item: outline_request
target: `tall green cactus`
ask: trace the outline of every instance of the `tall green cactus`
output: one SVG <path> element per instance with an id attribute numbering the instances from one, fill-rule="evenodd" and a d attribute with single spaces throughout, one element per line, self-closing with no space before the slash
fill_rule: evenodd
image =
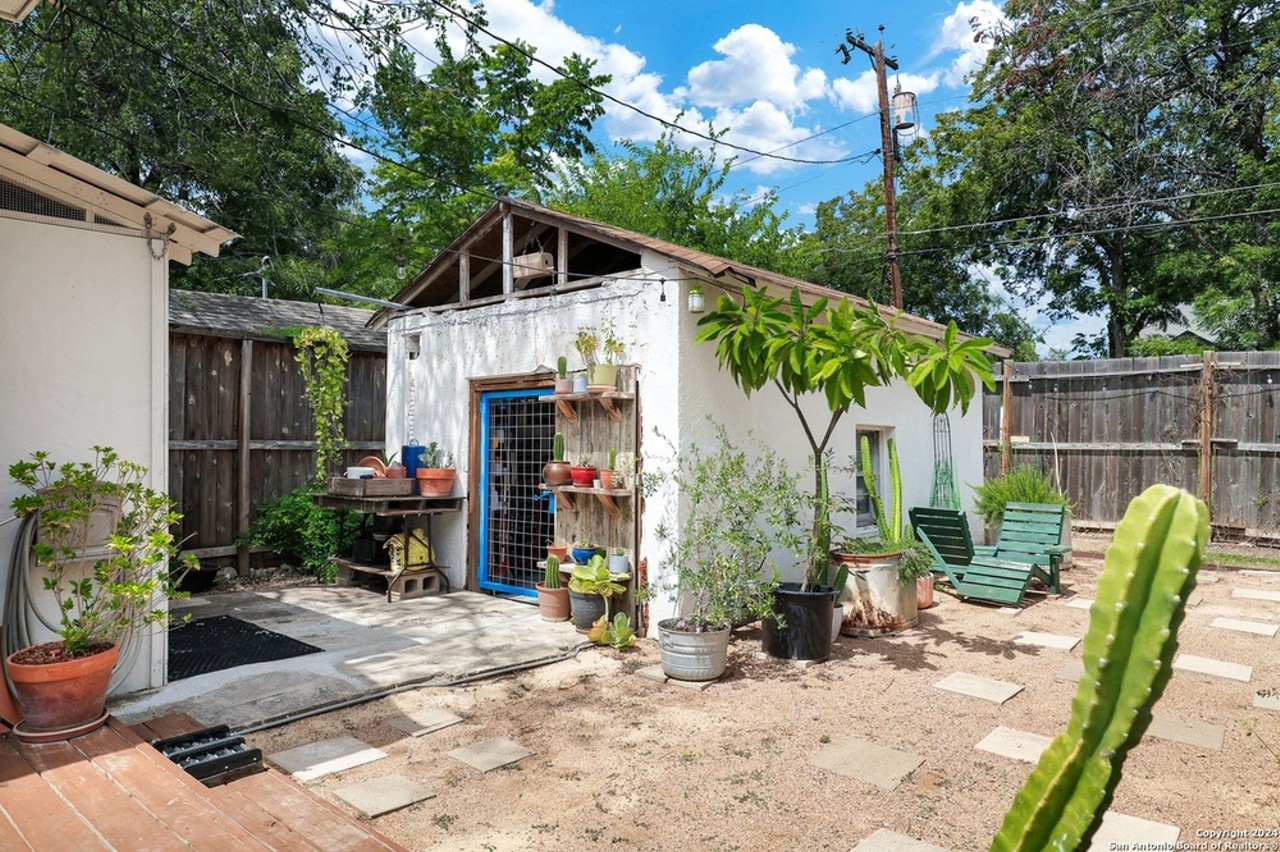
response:
<path id="1" fill-rule="evenodd" d="M 563 433 L 558 432 L 554 434 L 553 443 L 553 448 L 552 461 L 565 461 L 565 437 Z"/>
<path id="2" fill-rule="evenodd" d="M 556 589 L 560 588 L 560 575 L 559 571 L 560 563 L 558 557 L 552 555 L 548 555 L 545 564 L 545 570 L 543 586 L 548 589 Z"/>
<path id="3" fill-rule="evenodd" d="M 616 470 L 616 462 L 618 453 L 617 448 L 611 447 L 608 452 L 608 462 L 607 469 L 612 470 Z"/>
<path id="4" fill-rule="evenodd" d="M 887 442 L 890 471 L 890 491 L 891 503 L 887 514 L 877 487 L 868 438 L 864 435 L 860 440 L 859 457 L 864 483 L 873 506 L 879 539 L 886 544 L 896 544 L 904 539 L 902 500 L 902 483 L 895 440 L 890 438 Z"/>
<path id="5" fill-rule="evenodd" d="M 1165 485 L 1153 485 L 1131 502 L 1107 552 L 1083 649 L 1085 670 L 1073 703 L 1073 713 L 1067 729 L 1053 741 L 1016 797 L 991 847 L 992 852 L 1068 850 L 1087 847 L 1110 803 L 1128 750 L 1138 742 L 1151 721 L 1151 709 L 1169 682 L 1177 635 L 1209 535 L 1208 511 L 1204 503 L 1184 491 Z"/>
<path id="6" fill-rule="evenodd" d="M 567 357 L 561 354 L 557 359 L 557 377 L 564 380 L 567 376 Z"/>

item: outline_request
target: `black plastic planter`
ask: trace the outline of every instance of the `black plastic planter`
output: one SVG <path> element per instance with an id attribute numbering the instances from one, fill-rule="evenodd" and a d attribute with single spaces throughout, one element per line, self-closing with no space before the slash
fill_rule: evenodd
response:
<path id="1" fill-rule="evenodd" d="M 835 588 L 826 586 L 815 586 L 803 592 L 799 583 L 782 583 L 773 591 L 773 612 L 781 616 L 782 625 L 775 618 L 767 617 L 763 620 L 763 650 L 775 658 L 802 660 L 824 660 L 829 656 L 832 644 L 832 625 Z"/>

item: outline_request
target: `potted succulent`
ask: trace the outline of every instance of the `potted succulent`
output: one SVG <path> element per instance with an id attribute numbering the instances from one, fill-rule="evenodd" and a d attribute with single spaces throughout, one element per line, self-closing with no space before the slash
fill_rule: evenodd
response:
<path id="1" fill-rule="evenodd" d="M 452 455 L 433 441 L 426 446 L 422 454 L 420 465 L 415 472 L 420 495 L 426 497 L 446 497 L 451 495 L 456 478 L 456 471 L 453 466 Z"/>
<path id="2" fill-rule="evenodd" d="M 807 540 L 803 532 L 806 503 L 784 461 L 762 444 L 745 448 L 731 441 L 722 425 L 716 425 L 716 447 L 708 451 L 695 445 L 677 455 L 674 470 L 646 474 L 646 493 L 658 493 L 671 483 L 679 499 L 670 505 L 668 514 L 656 526 L 655 535 L 669 546 L 665 560 L 670 569 L 651 584 L 652 589 L 672 593 L 680 606 L 678 616 L 658 621 L 660 657 L 665 674 L 680 680 L 704 681 L 719 678 L 726 667 L 731 627 L 771 615 L 779 556 L 798 555 Z M 830 629 L 830 595 L 828 599 L 827 620 Z"/>
<path id="3" fill-rule="evenodd" d="M 617 449 L 611 447 L 608 452 L 608 462 L 606 467 L 599 470 L 599 477 L 602 488 L 612 490 L 621 486 L 615 484 L 617 476 L 616 466 L 618 455 Z"/>
<path id="4" fill-rule="evenodd" d="M 618 574 L 629 573 L 630 569 L 629 561 L 623 548 L 619 547 L 614 547 L 609 555 L 608 562 L 608 566 L 611 573 Z"/>
<path id="5" fill-rule="evenodd" d="M 574 543 L 571 549 L 574 563 L 584 565 L 588 563 L 593 556 L 600 555 L 600 549 L 591 543 L 590 539 L 586 538 L 579 538 Z"/>
<path id="6" fill-rule="evenodd" d="M 570 484 L 573 480 L 570 466 L 565 459 L 565 437 L 563 433 L 556 432 L 553 439 L 553 445 L 552 460 L 545 464 L 542 470 L 543 482 L 549 486 L 557 486 Z"/>
<path id="7" fill-rule="evenodd" d="M 546 559 L 543 583 L 535 585 L 541 615 L 544 620 L 553 622 L 569 620 L 570 615 L 568 589 L 562 586 L 560 580 L 560 559 L 550 554 Z"/>
<path id="8" fill-rule="evenodd" d="M 175 587 L 181 578 L 170 571 L 170 560 L 178 553 L 170 528 L 181 519 L 169 497 L 146 486 L 147 468 L 122 459 L 109 447 L 95 446 L 93 461 L 57 463 L 43 450 L 9 466 L 9 476 L 26 491 L 12 501 L 11 508 L 19 517 L 27 517 L 38 534 L 26 533 L 37 567 L 44 570 L 43 587 L 53 595 L 60 615 L 56 640 L 24 648 L 7 657 L 6 668 L 28 732 L 77 734 L 101 725 L 110 677 L 123 641 L 145 626 L 164 622 L 168 613 L 158 605 L 166 598 L 184 597 Z M 190 567 L 197 563 L 189 553 L 184 562 Z"/>
<path id="9" fill-rule="evenodd" d="M 546 549 L 548 557 L 554 556 L 560 563 L 568 562 L 569 546 L 564 544 L 556 544 L 552 542 L 548 542 Z"/>
<path id="10" fill-rule="evenodd" d="M 774 594 L 784 619 L 765 622 L 765 650 L 777 656 L 820 659 L 829 654 L 831 613 L 828 608 L 824 625 L 817 613 L 791 619 L 785 612 L 821 606 L 821 597 L 833 595 L 835 589 L 815 587 L 829 560 L 829 528 L 823 520 L 828 508 L 820 496 L 823 459 L 840 420 L 854 405 L 863 406 L 867 389 L 903 379 L 932 413 L 943 413 L 956 404 L 965 412 L 980 383 L 994 389 L 991 367 L 985 351 L 992 341 L 982 338 L 962 339 L 954 322 L 950 322 L 938 339 L 898 329 L 896 316 L 887 317 L 875 304 L 859 305 L 844 298 L 835 304 L 822 297 L 805 306 L 800 290 L 794 288 L 788 297 L 773 297 L 764 286 L 744 288 L 740 301 L 725 294 L 717 299 L 716 308 L 699 320 L 698 342 L 714 342 L 719 363 L 748 395 L 772 384 L 798 415 L 814 459 L 812 542 L 800 581 L 781 584 Z M 824 396 L 830 415 L 826 425 L 809 423 L 803 398 L 811 394 Z"/>
<path id="11" fill-rule="evenodd" d="M 572 386 L 573 382 L 568 373 L 567 366 L 567 357 L 563 355 L 557 357 L 556 377 L 554 385 L 554 394 L 559 395 L 571 394 L 574 391 Z"/>
<path id="12" fill-rule="evenodd" d="M 590 464 L 588 457 L 582 455 L 576 464 L 572 466 L 570 472 L 573 485 L 583 487 L 592 487 L 596 479 L 598 470 L 595 466 Z"/>
<path id="13" fill-rule="evenodd" d="M 608 617 L 608 600 L 615 595 L 619 595 L 625 592 L 624 580 L 629 579 L 629 574 L 615 575 L 610 573 L 602 556 L 596 554 L 585 564 L 575 565 L 571 573 L 569 588 L 571 619 L 578 630 L 585 633 L 602 617 Z"/>

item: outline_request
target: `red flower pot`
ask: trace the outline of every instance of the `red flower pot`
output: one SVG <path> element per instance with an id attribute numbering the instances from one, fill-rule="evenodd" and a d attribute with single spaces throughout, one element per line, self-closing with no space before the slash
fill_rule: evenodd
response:
<path id="1" fill-rule="evenodd" d="M 575 466 L 571 467 L 571 475 L 572 481 L 575 486 L 588 487 L 592 487 L 597 474 L 597 468 L 593 466 Z"/>
<path id="2" fill-rule="evenodd" d="M 110 676 L 119 655 L 119 647 L 113 644 L 98 653 L 51 663 L 24 664 L 13 661 L 15 657 L 20 657 L 27 648 L 10 656 L 6 662 L 6 667 L 14 688 L 15 697 L 23 713 L 25 729 L 34 732 L 48 732 L 77 729 L 103 715 Z"/>

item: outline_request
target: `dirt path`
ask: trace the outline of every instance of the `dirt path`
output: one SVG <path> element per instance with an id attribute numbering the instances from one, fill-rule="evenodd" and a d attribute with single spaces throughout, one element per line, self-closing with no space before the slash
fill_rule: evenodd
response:
<path id="1" fill-rule="evenodd" d="M 332 790 L 395 772 L 428 785 L 437 797 L 376 819 L 377 828 L 415 850 L 628 849 L 848 850 L 880 826 L 955 850 L 984 850 L 1031 766 L 972 748 L 997 725 L 1052 736 L 1066 726 L 1075 685 L 1054 677 L 1079 654 L 1013 646 L 1008 640 L 1024 630 L 1083 636 L 1089 612 L 1064 606 L 1073 595 L 1092 597 L 1101 560 L 1085 558 L 1064 574 L 1063 598 L 1039 600 L 1015 615 L 941 595 L 916 630 L 886 640 L 839 639 L 830 662 L 805 668 L 758 657 L 759 631 L 737 632 L 727 677 L 702 693 L 647 681 L 632 672 L 658 661 L 654 642 L 624 653 L 591 649 L 572 661 L 464 688 L 416 691 L 252 736 L 252 743 L 268 753 L 324 738 L 350 734 L 389 753 L 390 757 L 307 784 L 338 804 Z M 1217 751 L 1147 737 L 1130 756 L 1112 810 L 1181 827 L 1183 842 L 1194 842 L 1198 831 L 1280 829 L 1280 713 L 1252 707 L 1255 690 L 1280 690 L 1280 640 L 1208 627 L 1217 615 L 1280 623 L 1280 604 L 1231 598 L 1235 586 L 1280 590 L 1280 579 L 1206 569 L 1181 634 L 1181 652 L 1254 666 L 1249 684 L 1191 673 L 1176 673 L 1156 713 L 1225 727 L 1225 746 Z M 827 744 L 854 737 L 925 756 L 925 762 L 892 793 L 817 769 L 808 759 Z M 507 737 L 537 752 L 514 766 L 482 774 L 446 756 L 449 750 L 491 737 Z M 935 689 L 931 685 L 957 670 L 1027 685 L 1025 690 L 1001 706 Z M 414 740 L 386 723 L 394 718 L 430 706 L 462 715 L 464 723 Z"/>

